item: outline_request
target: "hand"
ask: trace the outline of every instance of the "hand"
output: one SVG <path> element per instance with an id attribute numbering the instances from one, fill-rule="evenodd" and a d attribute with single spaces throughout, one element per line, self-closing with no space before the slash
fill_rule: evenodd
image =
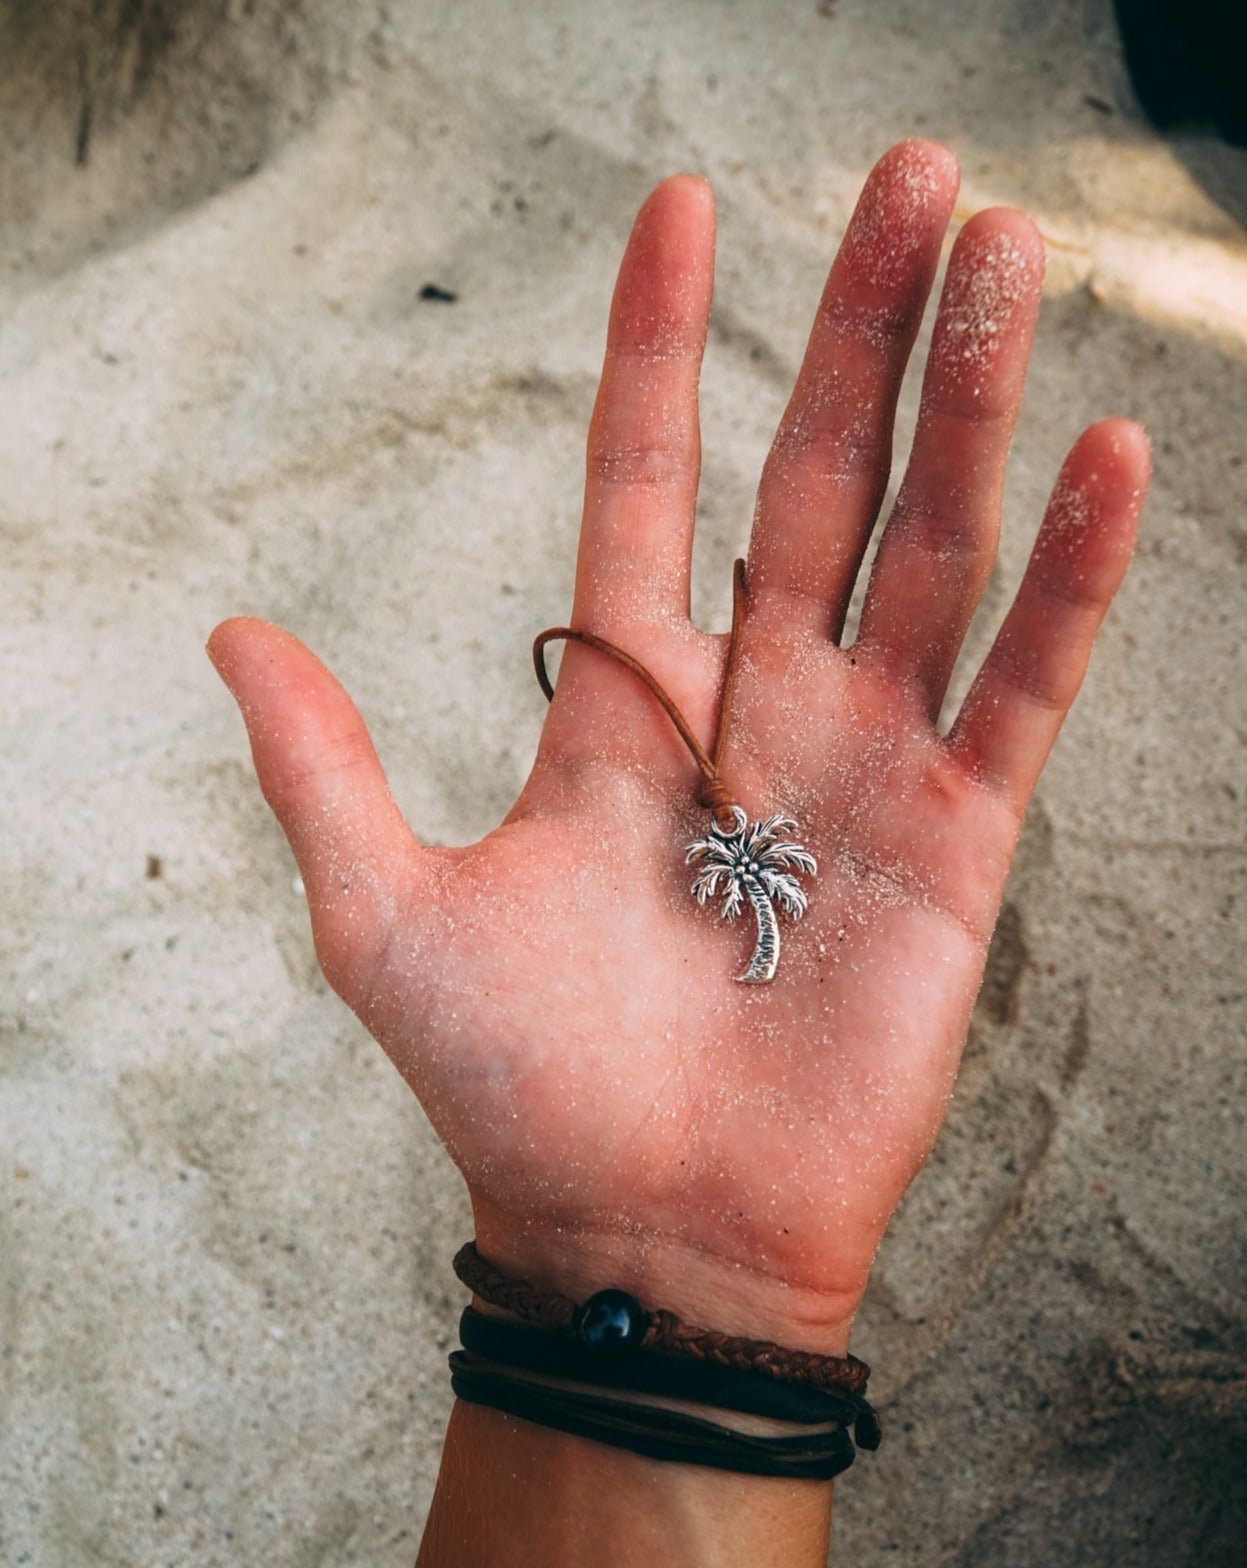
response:
<path id="1" fill-rule="evenodd" d="M 363 723 L 341 686 L 292 636 L 258 619 L 231 619 L 213 631 L 208 651 L 245 715 L 261 786 L 299 860 L 322 970 L 411 1084 L 468 1183 L 483 1254 L 575 1297 L 612 1283 L 709 1326 L 829 1352 L 843 1349 L 881 1233 L 943 1121 L 1020 820 L 1129 556 L 1150 465 L 1141 427 L 1109 419 L 1083 433 L 1063 465 L 1018 597 L 949 734 L 935 727 L 951 670 L 994 559 L 1006 452 L 1017 415 L 1041 290 L 1043 243 L 1025 215 L 1002 207 L 977 214 L 957 235 L 938 312 L 913 450 L 870 577 L 858 639 L 839 647 L 849 597 L 888 481 L 895 404 L 956 196 L 956 159 L 940 145 L 912 140 L 892 149 L 871 173 L 830 275 L 798 380 L 763 472 L 749 549 L 742 671 L 722 772 L 751 817 L 788 813 L 819 862 L 804 920 L 784 927 L 780 972 L 769 987 L 736 983 L 753 941 L 752 921 L 730 926 L 691 899 L 683 846 L 706 831 L 696 772 L 668 719 L 635 677 L 595 650 L 568 645 L 532 774 L 503 825 L 471 848 L 420 847 L 394 805 Z M 650 667 L 709 746 L 727 643 L 689 622 L 689 567 L 699 463 L 697 383 L 711 297 L 714 223 L 710 188 L 681 175 L 659 185 L 640 211 L 620 271 L 588 446 L 588 476 L 572 624 L 618 643 Z"/>

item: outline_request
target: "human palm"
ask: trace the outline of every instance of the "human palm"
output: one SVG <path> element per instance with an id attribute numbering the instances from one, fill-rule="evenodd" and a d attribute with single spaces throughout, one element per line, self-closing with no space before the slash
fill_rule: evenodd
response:
<path id="1" fill-rule="evenodd" d="M 885 1223 L 933 1141 L 951 1088 L 1021 816 L 1128 558 L 1149 468 L 1143 431 L 1120 419 L 1093 425 L 1066 458 L 1019 595 L 949 734 L 935 727 L 951 669 L 994 557 L 1005 455 L 1018 408 L 1041 286 L 1042 243 L 1022 214 L 998 208 L 969 220 L 953 248 L 927 365 L 914 448 L 872 571 L 856 641 L 839 647 L 850 595 L 888 479 L 894 407 L 956 195 L 956 161 L 936 143 L 904 142 L 872 170 L 827 285 L 799 379 L 764 471 L 750 544 L 738 680 L 720 770 L 749 816 L 791 815 L 818 863 L 801 923 L 783 923 L 782 959 L 771 985 L 738 984 L 753 932 L 693 903 L 683 847 L 708 829 L 694 765 L 670 721 L 636 676 L 592 647 L 568 645 L 532 774 L 503 825 L 471 848 L 420 848 L 396 810 L 360 717 L 333 678 L 289 634 L 249 618 L 218 626 L 208 650 L 245 712 L 261 784 L 300 860 L 321 967 L 410 1082 L 469 1185 L 482 1253 L 576 1295 L 610 1282 L 723 1328 L 766 1333 L 809 1348 L 840 1349 Z M 593 419 L 573 625 L 618 643 L 652 670 L 708 746 L 716 727 L 728 638 L 699 632 L 688 619 L 688 576 L 698 463 L 696 386 L 710 300 L 714 218 L 706 185 L 680 176 L 659 186 L 639 214 L 616 287 L 603 378 Z"/>

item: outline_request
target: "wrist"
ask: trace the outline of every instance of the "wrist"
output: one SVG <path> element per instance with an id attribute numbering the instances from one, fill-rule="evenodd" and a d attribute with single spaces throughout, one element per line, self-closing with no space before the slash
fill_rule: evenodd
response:
<path id="1" fill-rule="evenodd" d="M 438 1485 L 419 1562 L 421 1568 L 470 1568 L 503 1560 L 520 1568 L 596 1561 L 614 1568 L 636 1568 L 656 1562 L 680 1562 L 695 1568 L 826 1563 L 833 1482 L 747 1473 L 651 1457 L 461 1400 L 454 1406 Z M 802 1290 L 671 1238 L 603 1231 L 581 1226 L 533 1225 L 528 1219 L 474 1200 L 476 1251 L 495 1269 L 580 1303 L 607 1286 L 625 1290 L 648 1308 L 667 1308 L 689 1324 L 831 1356 L 845 1353 L 855 1301 Z M 781 1435 L 736 1414 L 723 1423 L 766 1436 Z M 479 1312 L 495 1313 L 489 1303 L 476 1299 Z"/>
<path id="2" fill-rule="evenodd" d="M 535 1226 L 529 1221 L 474 1200 L 476 1243 L 482 1256 L 498 1267 L 543 1289 L 557 1291 L 579 1303 L 608 1286 L 626 1291 L 649 1309 L 666 1308 L 691 1325 L 826 1355 L 847 1354 L 851 1325 L 862 1293 L 815 1291 L 676 1238 L 593 1229 L 585 1226 Z M 480 1311 L 497 1310 L 477 1300 Z"/>

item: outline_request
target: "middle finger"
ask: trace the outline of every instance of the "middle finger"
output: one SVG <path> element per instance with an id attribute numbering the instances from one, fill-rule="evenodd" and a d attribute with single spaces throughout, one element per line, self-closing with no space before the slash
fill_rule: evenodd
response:
<path id="1" fill-rule="evenodd" d="M 748 565 L 751 611 L 767 620 L 776 613 L 776 630 L 812 629 L 838 638 L 857 572 L 888 482 L 895 409 L 901 383 L 936 270 L 960 179 L 955 154 L 941 144 L 913 138 L 890 149 L 869 174 L 828 279 L 797 381 L 763 471 L 751 537 Z"/>

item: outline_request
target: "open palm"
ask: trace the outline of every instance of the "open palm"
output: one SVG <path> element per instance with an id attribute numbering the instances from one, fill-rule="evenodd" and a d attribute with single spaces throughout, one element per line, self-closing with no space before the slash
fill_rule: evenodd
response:
<path id="1" fill-rule="evenodd" d="M 914 140 L 892 149 L 871 172 L 827 284 L 798 381 L 762 476 L 749 553 L 740 671 L 721 771 L 752 820 L 783 812 L 819 863 L 800 923 L 782 921 L 783 958 L 771 985 L 737 983 L 756 936 L 750 918 L 729 926 L 692 900 L 684 847 L 709 829 L 693 763 L 666 715 L 634 675 L 591 647 L 568 645 L 532 775 L 502 827 L 468 849 L 421 848 L 395 808 L 362 721 L 339 684 L 292 636 L 262 621 L 235 618 L 214 630 L 208 650 L 244 711 L 262 788 L 291 841 L 307 889 L 318 956 L 328 979 L 394 1059 L 466 1178 L 483 1255 L 575 1296 L 612 1283 L 713 1326 L 831 1352 L 842 1348 L 881 1233 L 943 1120 L 1021 816 L 1128 559 L 1149 469 L 1141 428 L 1113 419 L 1086 430 L 1064 463 L 1017 599 L 949 735 L 935 727 L 953 663 L 994 559 L 1004 470 L 1042 287 L 1043 244 L 1022 213 L 994 208 L 968 221 L 953 246 L 933 336 L 913 451 L 874 564 L 856 641 L 839 646 L 848 602 L 888 481 L 895 404 L 954 204 L 958 170 L 947 148 Z M 705 182 L 682 175 L 660 184 L 639 213 L 620 273 L 588 453 L 588 482 L 572 625 L 610 639 L 646 663 L 708 745 L 714 734 L 727 642 L 689 622 L 689 566 L 698 472 L 697 382 L 712 290 L 714 211 Z"/>

